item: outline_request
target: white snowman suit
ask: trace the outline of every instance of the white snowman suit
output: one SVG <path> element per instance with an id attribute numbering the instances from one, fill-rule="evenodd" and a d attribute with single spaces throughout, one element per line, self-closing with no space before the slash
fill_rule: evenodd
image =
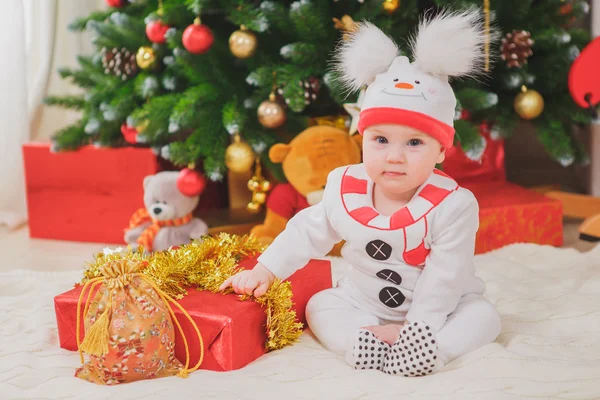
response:
<path id="1" fill-rule="evenodd" d="M 416 376 L 429 374 L 456 358 L 494 341 L 500 332 L 500 318 L 494 306 L 482 296 L 486 285 L 475 275 L 473 259 L 476 233 L 478 229 L 478 204 L 472 193 L 461 187 L 450 177 L 436 169 L 417 190 L 409 202 L 390 216 L 381 215 L 373 205 L 373 182 L 361 164 L 336 169 L 330 173 L 322 201 L 300 212 L 289 221 L 285 229 L 257 260 L 279 278 L 285 279 L 313 258 L 325 255 L 335 243 L 345 240 L 342 255 L 352 266 L 350 272 L 333 288 L 320 292 L 311 299 L 307 307 L 308 324 L 319 341 L 329 350 L 345 355 L 348 363 L 358 369 L 373 368 L 392 374 Z M 365 93 L 357 129 L 362 133 L 369 126 L 381 123 L 394 123 L 413 127 L 434 137 L 446 148 L 452 146 L 454 131 L 453 122 L 456 99 L 446 76 L 427 72 L 427 63 L 410 63 L 407 57 L 394 55 L 383 71 L 377 74 Z M 405 322 L 405 326 L 393 346 L 383 343 L 362 327 Z M 371 26 L 362 29 L 376 29 Z"/>

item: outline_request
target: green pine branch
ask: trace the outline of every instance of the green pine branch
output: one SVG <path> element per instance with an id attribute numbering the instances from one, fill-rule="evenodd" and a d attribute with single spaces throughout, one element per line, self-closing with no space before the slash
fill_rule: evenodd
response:
<path id="1" fill-rule="evenodd" d="M 44 104 L 52 106 L 56 106 L 70 109 L 79 110 L 83 109 L 86 105 L 86 101 L 85 101 L 83 96 L 77 96 L 71 95 L 73 96 L 49 96 L 44 99 Z"/>
<path id="2" fill-rule="evenodd" d="M 568 132 L 570 127 L 564 125 L 561 121 L 553 119 L 551 116 L 546 116 L 538 123 L 538 138 L 548 154 L 564 166 L 571 165 L 575 160 L 575 151 L 572 142 L 572 138 Z"/>
<path id="3" fill-rule="evenodd" d="M 223 125 L 229 134 L 235 134 L 243 131 L 248 117 L 247 113 L 237 99 L 238 98 L 234 98 L 227 102 L 223 108 L 222 112 L 223 118 Z"/>
<path id="4" fill-rule="evenodd" d="M 89 74 L 82 70 L 75 70 L 68 68 L 59 68 L 58 72 L 61 78 L 65 79 L 70 78 L 73 83 L 82 88 L 92 88 L 97 84 L 89 75 Z"/>
<path id="5" fill-rule="evenodd" d="M 151 143 L 156 142 L 161 144 L 167 140 L 168 132 L 169 120 L 173 109 L 179 100 L 179 96 L 175 94 L 169 94 L 152 98 L 140 108 L 135 109 L 130 115 L 129 118 L 134 125 L 143 127 L 138 136 L 144 143 Z"/>
<path id="6" fill-rule="evenodd" d="M 195 15 L 200 15 L 202 11 L 203 8 L 208 4 L 210 0 L 185 0 L 185 4 L 191 12 Z"/>
<path id="7" fill-rule="evenodd" d="M 317 63 L 320 64 L 321 55 L 320 57 L 318 46 L 311 43 L 295 42 L 282 47 L 281 52 L 282 57 L 297 65 L 308 65 Z"/>
<path id="8" fill-rule="evenodd" d="M 108 10 L 101 10 L 92 12 L 91 14 L 85 17 L 81 17 L 74 20 L 68 25 L 68 29 L 72 31 L 82 31 L 86 30 L 90 21 L 94 21 L 99 22 L 105 21 L 115 10 L 110 9 Z"/>
<path id="9" fill-rule="evenodd" d="M 300 0 L 294 2 L 290 7 L 289 15 L 297 36 L 307 41 L 311 41 L 317 43 L 321 41 L 329 41 L 329 31 L 331 25 L 330 20 L 325 21 L 322 14 L 318 13 L 313 2 Z"/>
<path id="10" fill-rule="evenodd" d="M 95 31 L 97 35 L 92 41 L 99 47 L 114 48 L 125 48 L 135 52 L 141 46 L 150 44 L 145 34 L 145 23 L 135 18 L 132 18 L 122 13 L 114 13 L 107 22 L 94 22 L 90 24 L 91 28 Z"/>
<path id="11" fill-rule="evenodd" d="M 227 16 L 227 20 L 238 26 L 244 25 L 245 27 L 254 32 L 265 32 L 270 26 L 268 18 L 263 13 L 261 8 L 256 8 L 253 4 L 242 4 L 238 7 L 233 9 Z M 247 2 L 239 2 L 243 3 Z"/>
<path id="12" fill-rule="evenodd" d="M 466 88 L 457 92 L 456 95 L 463 107 L 471 112 L 476 112 L 494 107 L 498 102 L 498 95 L 482 89 L 474 88 Z"/>
<path id="13" fill-rule="evenodd" d="M 53 135 L 52 139 L 57 150 L 62 151 L 75 150 L 84 145 L 89 144 L 89 137 L 85 134 L 83 120 L 76 123 L 65 127 L 61 129 Z"/>
<path id="14" fill-rule="evenodd" d="M 286 10 L 284 5 L 280 2 L 276 1 L 262 1 L 260 5 L 260 10 L 262 14 L 266 19 L 271 27 L 272 26 L 280 31 L 288 30 L 291 25 L 291 22 L 289 18 L 289 15 Z"/>
<path id="15" fill-rule="evenodd" d="M 215 110 L 219 110 L 219 105 L 216 101 L 219 95 L 218 88 L 210 84 L 201 84 L 187 89 L 179 99 L 175 105 L 169 119 L 170 124 L 175 125 L 177 129 L 185 129 L 190 127 L 196 119 L 199 111 L 203 108 L 210 108 Z"/>

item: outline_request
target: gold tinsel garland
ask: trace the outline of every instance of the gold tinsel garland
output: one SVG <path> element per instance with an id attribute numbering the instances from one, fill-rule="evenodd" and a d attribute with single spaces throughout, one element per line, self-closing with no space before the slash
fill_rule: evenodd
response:
<path id="1" fill-rule="evenodd" d="M 241 259 L 263 251 L 265 247 L 252 236 L 241 236 L 222 233 L 215 237 L 206 236 L 201 240 L 169 250 L 147 254 L 141 247 L 135 251 L 130 248 L 123 251 L 104 252 L 96 255 L 93 262 L 87 265 L 81 285 L 89 280 L 101 276 L 100 268 L 107 262 L 124 259 L 145 263 L 142 273 L 152 279 L 158 287 L 174 298 L 181 299 L 187 292 L 186 288 L 194 287 L 200 290 L 206 290 L 216 293 L 224 280 L 244 269 L 238 266 Z M 257 297 L 246 295 L 241 296 L 241 300 L 252 299 L 262 306 L 266 305 L 267 323 L 267 343 L 265 344 L 267 351 L 280 349 L 295 342 L 301 336 L 303 325 L 296 322 L 296 313 L 292 309 L 292 291 L 290 282 L 276 280 L 264 296 Z M 233 289 L 229 288 L 222 293 L 232 293 Z"/>

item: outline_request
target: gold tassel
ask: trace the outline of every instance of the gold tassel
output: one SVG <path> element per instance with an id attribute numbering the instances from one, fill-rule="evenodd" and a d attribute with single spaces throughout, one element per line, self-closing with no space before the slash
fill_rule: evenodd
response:
<path id="1" fill-rule="evenodd" d="M 109 349 L 108 343 L 109 335 L 108 330 L 110 319 L 109 315 L 111 310 L 110 300 L 104 311 L 101 315 L 89 329 L 86 333 L 84 339 L 79 348 L 82 351 L 88 354 L 98 356 L 102 356 L 108 353 Z"/>

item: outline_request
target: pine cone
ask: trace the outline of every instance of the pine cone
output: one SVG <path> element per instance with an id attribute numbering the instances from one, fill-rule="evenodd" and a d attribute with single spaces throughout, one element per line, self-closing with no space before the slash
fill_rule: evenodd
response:
<path id="1" fill-rule="evenodd" d="M 106 74 L 110 73 L 119 77 L 123 80 L 125 80 L 136 75 L 138 71 L 138 66 L 136 60 L 136 54 L 124 48 L 119 49 L 115 48 L 110 49 L 104 48 L 102 50 L 102 62 Z"/>
<path id="2" fill-rule="evenodd" d="M 319 93 L 320 87 L 321 85 L 319 79 L 315 77 L 311 77 L 301 82 L 305 90 L 304 96 L 305 98 L 305 104 L 308 105 L 316 100 Z"/>
<path id="3" fill-rule="evenodd" d="M 509 68 L 516 67 L 521 67 L 527 63 L 527 58 L 531 56 L 533 53 L 531 48 L 534 42 L 531 38 L 531 34 L 527 31 L 521 30 L 513 30 L 512 33 L 507 33 L 505 38 L 502 39 L 502 44 L 500 48 L 502 60 L 506 61 Z"/>
<path id="4" fill-rule="evenodd" d="M 317 99 L 321 84 L 320 80 L 315 77 L 311 77 L 303 80 L 298 83 L 303 87 L 304 91 L 304 101 L 305 105 L 309 105 Z M 279 87 L 276 92 L 276 101 L 280 104 L 286 107 L 290 104 L 290 100 L 284 97 L 283 93 L 284 93 L 283 87 Z"/>

